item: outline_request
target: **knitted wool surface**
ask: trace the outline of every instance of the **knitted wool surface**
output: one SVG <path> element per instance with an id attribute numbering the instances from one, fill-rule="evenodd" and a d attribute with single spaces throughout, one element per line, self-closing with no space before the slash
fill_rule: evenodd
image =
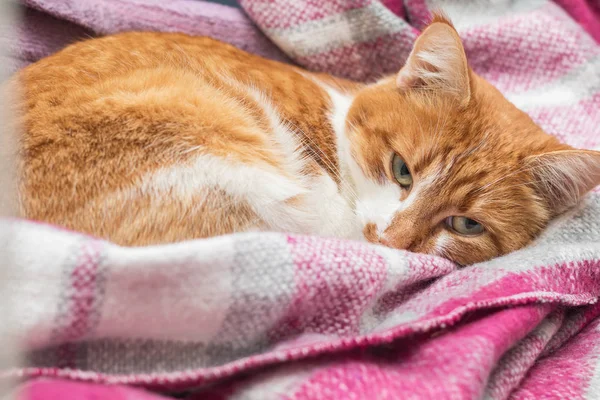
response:
<path id="1" fill-rule="evenodd" d="M 189 398 L 250 399 L 507 399 L 551 398 L 597 399 L 600 392 L 600 194 L 594 193 L 579 207 L 555 221 L 533 245 L 512 254 L 460 270 L 448 260 L 349 241 L 272 233 L 235 235 L 162 246 L 130 249 L 40 224 L 23 221 L 4 222 L 1 229 L 10 229 L 16 264 L 9 268 L 10 296 L 20 321 L 12 327 L 28 351 L 28 367 L 1 372 L 11 376 L 61 378 L 86 382 L 106 394 L 103 384 L 134 385 L 156 390 L 179 391 L 195 390 Z M 241 5 L 265 34 L 299 65 L 365 81 L 399 70 L 430 9 L 440 6 L 453 18 L 465 44 L 471 65 L 551 134 L 572 145 L 585 148 L 600 147 L 600 47 L 593 38 L 596 19 L 581 20 L 581 14 L 550 1 L 384 1 L 242 0 Z M 185 18 L 201 1 L 97 1 L 107 13 L 111 6 L 152 5 L 152 30 L 172 30 L 156 16 L 178 16 L 181 30 L 191 29 Z M 93 1 L 63 2 L 65 10 L 52 9 L 49 1 L 27 0 L 39 10 L 76 21 L 78 30 L 93 16 L 97 34 L 120 30 L 89 10 Z M 117 385 L 105 398 L 144 398 L 152 395 Z M 257 30 L 253 30 L 257 51 L 284 59 Z M 57 379 L 56 391 L 81 390 Z M 28 388 L 41 400 L 48 390 L 39 390 Z M 126 15 L 116 14 L 131 26 L 137 26 Z M 582 1 L 577 4 L 593 11 L 593 7 Z"/>

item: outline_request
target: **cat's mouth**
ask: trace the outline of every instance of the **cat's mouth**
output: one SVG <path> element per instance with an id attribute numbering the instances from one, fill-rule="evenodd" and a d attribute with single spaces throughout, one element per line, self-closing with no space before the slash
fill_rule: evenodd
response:
<path id="1" fill-rule="evenodd" d="M 398 246 L 396 242 L 387 238 L 381 234 L 375 223 L 369 222 L 371 223 L 367 223 L 363 229 L 363 235 L 366 240 L 370 243 L 382 245 L 390 248 L 409 251 L 414 252 L 424 252 L 421 246 L 415 245 L 415 242 L 409 242 L 402 245 Z"/>
<path id="2" fill-rule="evenodd" d="M 376 224 L 374 223 L 367 223 L 363 230 L 363 236 L 369 243 L 378 244 L 391 248 L 395 248 L 392 243 L 382 236 L 380 234 Z"/>

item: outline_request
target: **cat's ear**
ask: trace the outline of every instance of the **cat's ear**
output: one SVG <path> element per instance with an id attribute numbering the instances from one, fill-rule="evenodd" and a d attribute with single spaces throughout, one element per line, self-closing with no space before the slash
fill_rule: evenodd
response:
<path id="1" fill-rule="evenodd" d="M 570 149 L 557 151 L 531 156 L 525 159 L 526 165 L 530 170 L 534 178 L 534 184 L 538 192 L 547 202 L 554 212 L 558 214 L 577 204 L 582 196 L 600 184 L 600 151 Z"/>
<path id="2" fill-rule="evenodd" d="M 471 97 L 470 80 L 470 73 L 464 49 L 457 32 L 449 20 L 441 14 L 437 14 L 430 25 L 425 29 L 417 39 L 404 67 L 399 72 L 396 79 L 397 86 L 401 89 L 410 89 L 417 88 L 430 89 L 438 93 L 452 96 L 461 105 L 467 105 Z"/>

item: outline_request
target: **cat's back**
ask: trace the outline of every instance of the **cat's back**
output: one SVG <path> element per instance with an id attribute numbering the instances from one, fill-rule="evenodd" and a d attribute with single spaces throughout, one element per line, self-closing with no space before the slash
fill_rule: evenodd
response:
<path id="1" fill-rule="evenodd" d="M 187 87 L 191 96 L 197 86 L 213 85 L 226 89 L 228 78 L 265 89 L 293 91 L 294 87 L 305 89 L 306 78 L 294 67 L 250 54 L 225 43 L 206 37 L 196 37 L 175 33 L 139 32 L 129 32 L 76 43 L 23 69 L 17 76 L 24 94 L 25 105 L 28 111 L 35 107 L 38 112 L 66 105 L 65 101 L 76 98 L 80 101 L 96 98 L 98 92 L 124 93 L 124 89 L 136 92 L 164 87 L 175 91 Z M 195 86 L 189 87 L 192 80 Z"/>
<path id="2" fill-rule="evenodd" d="M 168 33 L 125 33 L 75 44 L 24 69 L 18 75 L 22 90 L 20 109 L 23 138 L 21 142 L 21 210 L 25 217 L 49 222 L 110 239 L 120 244 L 144 244 L 166 242 L 249 229 L 265 218 L 256 215 L 257 205 L 251 203 L 268 197 L 283 200 L 296 197 L 304 189 L 298 180 L 303 168 L 320 168 L 313 162 L 298 164 L 297 143 L 289 140 L 289 125 L 301 132 L 310 132 L 309 141 L 321 149 L 328 166 L 335 161 L 335 145 L 328 119 L 329 99 L 325 90 L 310 77 L 294 67 L 258 57 L 213 39 Z M 277 192 L 249 199 L 246 195 L 267 183 Z M 203 222 L 180 229 L 191 218 L 200 218 Z"/>

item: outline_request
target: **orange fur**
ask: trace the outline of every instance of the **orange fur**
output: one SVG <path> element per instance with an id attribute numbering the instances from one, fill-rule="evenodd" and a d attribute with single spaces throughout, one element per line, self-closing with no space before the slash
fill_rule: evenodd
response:
<path id="1" fill-rule="evenodd" d="M 127 246 L 164 243 L 254 229 L 277 229 L 288 219 L 323 219 L 310 213 L 323 202 L 310 199 L 324 189 L 311 186 L 325 175 L 331 178 L 350 207 L 361 201 L 356 179 L 348 176 L 331 117 L 336 104 L 328 89 L 354 97 L 345 121 L 350 147 L 349 162 L 355 162 L 365 177 L 380 185 L 395 184 L 389 162 L 394 151 L 403 157 L 417 183 L 435 176 L 435 184 L 425 187 L 410 208 L 396 213 L 382 234 L 369 219 L 359 229 L 367 240 L 399 248 L 439 254 L 466 265 L 518 249 L 533 239 L 553 216 L 568 206 L 559 194 L 535 183 L 545 178 L 524 167 L 527 162 L 548 167 L 546 160 L 534 157 L 569 148 L 542 132 L 530 119 L 469 68 L 457 33 L 446 18 L 438 14 L 416 43 L 410 59 L 397 76 L 366 86 L 264 59 L 211 39 L 166 33 L 128 33 L 77 43 L 24 69 L 17 76 L 25 95 L 17 107 L 23 131 L 20 143 L 20 214 L 102 237 Z M 211 186 L 185 196 L 173 189 L 139 192 L 137 188 L 161 170 L 191 165 L 200 156 L 211 156 L 239 166 L 274 172 L 301 190 L 280 201 L 282 224 L 268 220 L 263 211 L 237 195 Z M 449 215 L 464 215 L 483 223 L 487 231 L 478 237 L 462 237 L 447 230 L 441 222 Z M 592 170 L 594 178 L 584 182 L 564 173 L 562 179 L 573 179 L 579 197 L 600 181 L 600 157 L 591 151 L 583 166 Z M 301 173 L 294 173 L 287 153 L 273 126 L 274 112 L 288 134 L 302 161 Z M 400 190 L 399 203 L 410 197 L 410 190 Z M 441 233 L 449 238 L 444 248 L 437 246 Z M 334 227 L 331 233 L 351 237 Z M 266 186 L 254 188 L 258 197 Z"/>

